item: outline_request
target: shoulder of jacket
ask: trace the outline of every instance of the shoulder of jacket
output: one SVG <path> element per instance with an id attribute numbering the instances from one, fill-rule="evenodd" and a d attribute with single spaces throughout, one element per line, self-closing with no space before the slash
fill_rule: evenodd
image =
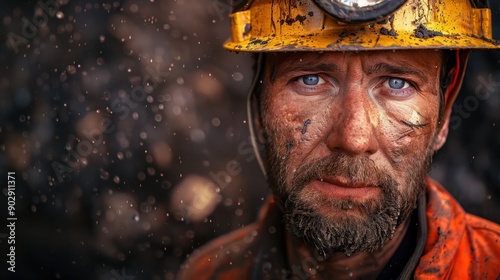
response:
<path id="1" fill-rule="evenodd" d="M 470 229 L 474 231 L 474 234 L 478 234 L 486 236 L 490 236 L 492 238 L 496 238 L 499 247 L 500 245 L 500 225 L 493 222 L 477 216 L 472 214 L 467 213 L 465 217 L 467 225 L 466 226 Z"/>
<path id="2" fill-rule="evenodd" d="M 200 248 L 195 250 L 181 266 L 178 279 L 205 279 L 200 277 L 213 275 L 222 268 L 226 270 L 230 268 L 234 265 L 234 269 L 242 265 L 242 261 L 252 256 L 255 252 L 252 251 L 252 244 L 258 234 L 259 225 L 255 223 L 222 236 L 211 241 Z"/>
<path id="3" fill-rule="evenodd" d="M 465 216 L 466 222 L 467 222 L 467 226 L 475 231 L 481 232 L 481 233 L 490 235 L 500 237 L 500 225 L 497 224 L 493 222 L 477 216 L 469 213 L 468 212 Z"/>

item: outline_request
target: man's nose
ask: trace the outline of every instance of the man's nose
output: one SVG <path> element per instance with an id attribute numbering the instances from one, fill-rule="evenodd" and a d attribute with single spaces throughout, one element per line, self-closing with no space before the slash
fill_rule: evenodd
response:
<path id="1" fill-rule="evenodd" d="M 352 156 L 364 154 L 372 155 L 379 149 L 379 145 L 375 131 L 378 126 L 379 118 L 376 105 L 374 104 L 369 95 L 358 88 L 359 89 L 350 90 L 341 98 L 337 113 L 334 108 L 331 115 L 332 119 L 332 123 L 327 140 L 327 145 L 330 150 L 340 150 Z"/>

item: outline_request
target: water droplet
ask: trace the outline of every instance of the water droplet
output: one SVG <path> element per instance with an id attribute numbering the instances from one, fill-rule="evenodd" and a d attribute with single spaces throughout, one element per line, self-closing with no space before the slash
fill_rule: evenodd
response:
<path id="1" fill-rule="evenodd" d="M 220 119 L 216 117 L 212 118 L 211 122 L 213 126 L 218 127 L 221 123 Z"/>
<path id="2" fill-rule="evenodd" d="M 270 226 L 272 227 L 269 227 L 268 231 L 270 231 L 268 232 L 272 234 L 276 232 L 276 228 L 274 226 Z"/>
<path id="3" fill-rule="evenodd" d="M 190 134 L 191 140 L 192 141 L 196 143 L 203 142 L 205 139 L 205 133 L 200 129 L 193 129 Z"/>
<path id="4" fill-rule="evenodd" d="M 244 77 L 242 73 L 238 72 L 236 72 L 232 74 L 232 78 L 236 81 L 242 81 Z"/>
<path id="5" fill-rule="evenodd" d="M 129 7 L 131 8 L 129 8 L 132 13 L 137 13 L 139 9 L 138 5 L 134 4 Z"/>

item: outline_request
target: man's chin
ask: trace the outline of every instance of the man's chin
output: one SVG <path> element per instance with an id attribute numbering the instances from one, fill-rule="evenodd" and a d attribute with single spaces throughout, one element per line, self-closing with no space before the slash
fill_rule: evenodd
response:
<path id="1" fill-rule="evenodd" d="M 307 213 L 297 211 L 285 214 L 285 220 L 289 231 L 298 237 L 304 240 L 312 249 L 317 250 L 324 256 L 328 256 L 332 253 L 342 252 L 348 256 L 362 251 L 373 252 L 380 249 L 391 238 L 397 226 L 397 213 L 390 215 L 372 216 L 365 214 L 358 210 L 354 209 L 348 210 L 338 210 L 338 213 L 320 213 L 312 211 Z"/>
<path id="2" fill-rule="evenodd" d="M 330 219 L 344 219 L 344 217 L 362 219 L 366 219 L 370 213 L 374 214 L 382 209 L 382 197 L 381 192 L 377 192 L 364 196 L 350 196 L 344 197 L 326 196 L 321 192 L 312 191 L 306 187 L 300 194 L 298 200 L 299 198 L 301 204 L 318 214 L 324 217 L 328 217 Z"/>
<path id="3" fill-rule="evenodd" d="M 288 229 L 314 248 L 326 255 L 332 252 L 343 252 L 347 255 L 362 251 L 376 251 L 390 239 L 398 224 L 401 212 L 399 205 L 395 200 L 387 200 L 382 193 L 374 198 L 364 199 L 355 198 L 339 199 L 326 198 L 316 192 L 308 192 L 305 187 L 300 193 L 289 197 L 284 207 L 285 219 Z"/>
<path id="4" fill-rule="evenodd" d="M 369 215 L 363 209 L 358 206 L 353 206 L 348 209 L 344 209 L 328 207 L 324 207 L 320 206 L 321 207 L 314 207 L 314 211 L 316 212 L 318 216 L 325 220 L 325 223 L 332 225 L 338 225 L 339 223 L 350 222 L 350 223 L 355 222 L 367 221 L 369 219 Z"/>

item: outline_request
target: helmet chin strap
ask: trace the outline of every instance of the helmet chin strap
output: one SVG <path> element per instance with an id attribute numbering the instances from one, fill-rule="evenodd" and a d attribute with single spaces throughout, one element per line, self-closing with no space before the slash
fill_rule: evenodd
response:
<path id="1" fill-rule="evenodd" d="M 266 178 L 267 174 L 262 155 L 259 149 L 257 133 L 255 124 L 254 113 L 258 113 L 256 109 L 256 103 L 257 101 L 254 92 L 257 85 L 260 82 L 259 79 L 263 70 L 263 53 L 259 53 L 258 55 L 256 69 L 253 81 L 250 88 L 247 98 L 247 115 L 249 127 L 250 137 L 252 145 L 256 158 L 263 173 Z"/>

